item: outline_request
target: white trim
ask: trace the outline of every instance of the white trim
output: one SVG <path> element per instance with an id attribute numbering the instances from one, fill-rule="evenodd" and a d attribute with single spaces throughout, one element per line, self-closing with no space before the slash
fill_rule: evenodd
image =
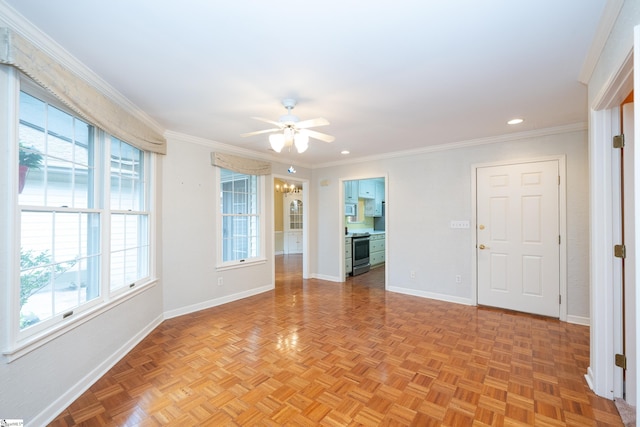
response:
<path id="1" fill-rule="evenodd" d="M 37 426 L 42 425 L 47 425 L 57 417 L 61 411 L 69 406 L 105 374 L 128 353 L 157 327 L 162 323 L 163 319 L 162 314 L 154 319 L 145 327 L 133 336 L 123 345 L 92 370 L 88 374 L 72 387 L 51 403 L 31 420 L 29 420 L 29 425 Z"/>
<path id="2" fill-rule="evenodd" d="M 573 124 L 521 132 L 511 133 L 495 136 L 477 139 L 426 146 L 411 150 L 399 151 L 354 159 L 349 161 L 345 160 L 314 165 L 313 169 L 369 162 L 388 159 L 418 156 L 422 154 L 479 146 L 497 143 L 509 142 L 511 143 L 520 140 L 535 138 L 587 130 L 587 123 L 583 122 Z"/>
<path id="3" fill-rule="evenodd" d="M 566 154 L 521 159 L 505 160 L 485 163 L 471 164 L 471 170 L 472 186 L 471 191 L 472 221 L 472 228 L 475 230 L 477 226 L 476 220 L 477 192 L 477 187 L 476 176 L 478 168 L 537 162 L 552 161 L 558 161 L 558 173 L 560 177 L 560 181 L 558 197 L 560 245 L 559 252 L 559 290 L 561 298 L 561 303 L 559 309 L 559 319 L 562 321 L 567 321 L 568 313 L 567 282 L 567 244 L 568 240 L 567 233 L 567 209 L 566 205 L 567 201 L 566 186 L 567 177 L 566 168 Z M 472 299 L 476 305 L 478 300 L 477 261 L 475 249 L 477 245 L 477 235 L 474 231 L 472 234 L 472 253 L 471 257 L 472 261 L 472 283 L 476 283 L 472 288 Z"/>
<path id="4" fill-rule="evenodd" d="M 613 311 L 613 289 L 609 289 L 613 279 L 613 226 L 612 211 L 613 203 L 611 191 L 612 187 L 612 151 L 606 141 L 612 135 L 610 110 L 591 111 L 592 123 L 590 135 L 590 157 L 589 161 L 590 175 L 590 216 L 591 222 L 590 239 L 591 325 L 589 383 L 597 395 L 611 399 L 613 398 L 613 387 L 614 351 L 612 334 L 614 330 Z"/>
<path id="5" fill-rule="evenodd" d="M 311 278 L 321 280 L 333 282 L 341 283 L 345 281 L 345 279 L 343 278 L 332 276 L 321 274 L 316 274 L 311 274 Z M 343 252 L 344 250 L 344 241 L 342 244 Z"/>
<path id="6" fill-rule="evenodd" d="M 588 317 L 571 315 L 568 315 L 566 321 L 568 323 L 576 324 L 578 325 L 589 326 L 590 324 L 590 320 L 592 320 Z"/>
<path id="7" fill-rule="evenodd" d="M 595 35 L 586 56 L 578 77 L 578 81 L 586 85 L 589 81 L 612 30 L 625 0 L 607 0 L 604 11 L 603 12 Z"/>
<path id="8" fill-rule="evenodd" d="M 195 304 L 190 305 L 176 309 L 165 311 L 164 316 L 165 319 L 169 319 L 203 310 L 239 300 L 273 290 L 276 287 L 272 284 L 225 296 L 212 299 Z"/>
<path id="9" fill-rule="evenodd" d="M 471 299 L 449 295 L 418 290 L 407 288 L 395 286 L 388 286 L 387 291 L 425 298 L 446 302 L 460 304 L 470 306 L 474 306 L 476 305 Z"/>
<path id="10" fill-rule="evenodd" d="M 620 393 L 621 387 L 620 373 L 616 372 L 614 361 L 615 348 L 621 337 L 616 336 L 622 332 L 616 329 L 616 314 L 621 309 L 616 300 L 614 288 L 616 269 L 612 250 L 614 243 L 614 202 L 612 192 L 614 183 L 613 172 L 613 155 L 610 142 L 618 122 L 616 111 L 621 103 L 633 89 L 634 58 L 632 49 L 620 65 L 605 83 L 599 93 L 595 96 L 590 108 L 589 158 L 590 194 L 590 280 L 591 284 L 590 365 L 585 377 L 590 387 L 597 395 L 611 399 Z"/>

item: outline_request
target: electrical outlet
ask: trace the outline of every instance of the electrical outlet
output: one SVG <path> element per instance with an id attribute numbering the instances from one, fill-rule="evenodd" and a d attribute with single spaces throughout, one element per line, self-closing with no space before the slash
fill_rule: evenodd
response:
<path id="1" fill-rule="evenodd" d="M 456 275 L 455 277 L 455 281 L 456 283 L 460 283 L 462 282 L 461 275 Z"/>
<path id="2" fill-rule="evenodd" d="M 218 277 L 217 282 L 218 286 L 222 286 L 223 284 L 223 277 Z"/>
<path id="3" fill-rule="evenodd" d="M 411 270 L 413 271 L 410 271 L 410 277 L 411 279 L 415 279 L 416 275 L 415 271 Z"/>

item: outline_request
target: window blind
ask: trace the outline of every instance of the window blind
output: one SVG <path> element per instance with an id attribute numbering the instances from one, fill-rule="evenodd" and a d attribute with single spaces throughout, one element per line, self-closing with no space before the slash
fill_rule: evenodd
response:
<path id="1" fill-rule="evenodd" d="M 237 172 L 249 175 L 267 175 L 271 174 L 271 164 L 268 162 L 246 158 L 238 156 L 227 154 L 212 152 L 211 155 L 211 159 L 212 165 Z"/>

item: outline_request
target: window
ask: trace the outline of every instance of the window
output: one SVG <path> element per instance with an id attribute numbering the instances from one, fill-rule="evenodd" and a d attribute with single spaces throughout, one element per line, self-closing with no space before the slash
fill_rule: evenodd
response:
<path id="1" fill-rule="evenodd" d="M 262 180 L 259 176 L 239 173 L 223 168 L 217 168 L 219 174 L 220 190 L 220 220 L 219 232 L 221 236 L 219 248 L 219 266 L 249 262 L 262 257 L 262 222 L 260 197 L 263 192 L 258 190 Z"/>
<path id="2" fill-rule="evenodd" d="M 150 214 L 149 209 L 148 154 L 120 140 L 113 138 L 47 99 L 46 95 L 30 90 L 19 94 L 19 171 L 18 184 L 20 264 L 19 301 L 19 333 L 22 338 L 59 324 L 74 314 L 111 301 L 113 297 L 137 283 L 150 280 Z"/>
<path id="3" fill-rule="evenodd" d="M 146 210 L 146 200 L 144 176 L 144 159 L 143 152 L 117 139 L 112 137 L 111 142 L 110 196 L 111 206 L 111 251 L 110 286 L 112 291 L 128 286 L 143 278 L 147 277 L 149 273 L 149 214 Z"/>

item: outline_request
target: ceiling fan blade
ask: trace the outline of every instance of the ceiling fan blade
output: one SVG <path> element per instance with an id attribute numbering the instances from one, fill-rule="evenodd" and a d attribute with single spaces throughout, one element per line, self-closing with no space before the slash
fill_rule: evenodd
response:
<path id="1" fill-rule="evenodd" d="M 278 128 L 271 128 L 273 129 L 269 129 L 257 131 L 246 133 L 239 135 L 242 137 L 247 137 L 261 134 L 279 131 L 282 129 Z"/>
<path id="2" fill-rule="evenodd" d="M 283 123 L 282 123 L 268 119 L 259 117 L 253 117 L 251 118 L 257 120 L 274 125 L 281 129 L 283 127 Z"/>
<path id="3" fill-rule="evenodd" d="M 303 129 L 299 132 L 306 134 L 310 137 L 316 139 L 326 142 L 330 143 L 334 141 L 336 137 L 308 129 Z"/>
<path id="4" fill-rule="evenodd" d="M 330 124 L 328 120 L 324 118 L 316 118 L 314 119 L 306 120 L 298 122 L 295 124 L 296 128 L 300 129 L 304 129 L 312 127 L 324 126 Z"/>

